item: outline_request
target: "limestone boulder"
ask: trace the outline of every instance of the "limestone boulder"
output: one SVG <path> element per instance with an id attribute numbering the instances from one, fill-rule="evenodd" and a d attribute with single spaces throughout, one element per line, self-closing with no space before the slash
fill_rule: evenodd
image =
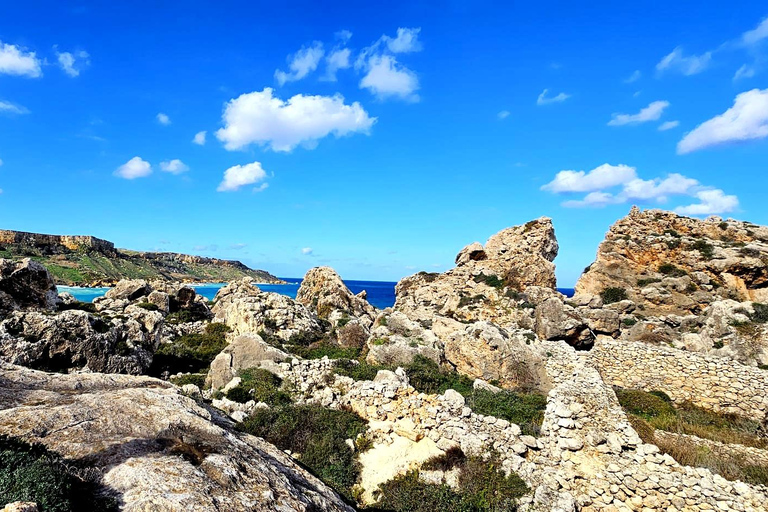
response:
<path id="1" fill-rule="evenodd" d="M 328 319 L 333 312 L 340 312 L 358 320 L 359 324 L 366 328 L 371 326 L 377 314 L 376 309 L 368 303 L 363 296 L 353 294 L 344 283 L 336 271 L 330 267 L 316 267 L 309 270 L 304 277 L 296 295 L 296 302 L 305 306 L 322 318 Z"/>
<path id="2" fill-rule="evenodd" d="M 121 280 L 112 288 L 106 292 L 105 297 L 108 299 L 123 299 L 131 301 L 150 294 L 152 289 L 146 280 L 137 279 L 139 280 Z"/>
<path id="3" fill-rule="evenodd" d="M 46 268 L 40 264 L 28 258 L 20 261 L 16 261 L 0 258 L 0 315 L 11 310 L 29 308 L 54 309 L 58 301 L 58 293 L 52 277 Z"/>
<path id="4" fill-rule="evenodd" d="M 206 388 L 218 389 L 223 387 L 239 374 L 240 370 L 267 365 L 285 360 L 291 357 L 286 353 L 269 345 L 259 336 L 254 334 L 243 334 L 234 338 L 222 352 L 218 354 L 211 364 L 206 380 Z"/>

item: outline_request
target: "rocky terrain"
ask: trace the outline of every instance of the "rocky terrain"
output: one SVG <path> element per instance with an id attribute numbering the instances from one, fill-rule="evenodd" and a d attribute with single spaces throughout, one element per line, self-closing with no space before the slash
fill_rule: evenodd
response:
<path id="1" fill-rule="evenodd" d="M 210 303 L 182 284 L 127 279 L 89 307 L 57 293 L 51 275 L 37 262 L 0 260 L 0 422 L 0 460 L 23 460 L 26 449 L 51 462 L 51 471 L 66 471 L 72 486 L 106 510 L 331 510 L 430 511 L 437 510 L 628 511 L 768 510 L 768 305 L 764 305 L 766 228 L 732 220 L 684 218 L 668 212 L 634 209 L 612 227 L 570 299 L 555 291 L 554 262 L 559 247 L 549 218 L 506 229 L 459 251 L 455 268 L 441 274 L 418 273 L 397 283 L 395 307 L 379 310 L 349 291 L 333 268 L 321 267 L 308 271 L 295 299 L 260 290 L 249 277 L 229 282 Z M 12 475 L 0 463 L 0 506 L 53 511 L 33 484 L 13 492 L 4 482 L 27 480 L 21 463 Z"/>
<path id="2" fill-rule="evenodd" d="M 0 230 L 0 258 L 19 260 L 31 258 L 43 264 L 54 277 L 57 284 L 83 286 L 110 286 L 122 279 L 141 279 L 192 282 L 223 282 L 249 276 L 260 283 L 283 283 L 279 279 L 265 271 L 251 269 L 237 261 L 166 252 L 139 252 L 116 248 L 112 242 L 89 236 L 70 236 L 48 235 L 7 230 Z"/>

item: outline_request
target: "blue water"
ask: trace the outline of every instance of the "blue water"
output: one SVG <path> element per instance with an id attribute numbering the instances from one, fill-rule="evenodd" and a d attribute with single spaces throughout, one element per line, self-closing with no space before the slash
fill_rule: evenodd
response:
<path id="1" fill-rule="evenodd" d="M 352 292 L 356 294 L 363 290 L 367 290 L 367 300 L 374 306 L 381 309 L 393 306 L 395 301 L 395 282 L 365 281 L 358 281 L 350 280 L 344 282 Z M 91 302 L 96 298 L 104 295 L 110 288 L 88 288 L 57 286 L 60 293 L 66 292 L 70 293 L 78 300 L 85 302 Z M 283 278 L 288 284 L 258 284 L 259 288 L 265 291 L 275 292 L 294 298 L 303 279 L 299 278 Z M 211 301 L 219 290 L 226 283 L 211 283 L 202 285 L 193 286 L 198 293 Z M 558 291 L 569 297 L 573 296 L 574 292 L 573 288 L 558 288 Z"/>

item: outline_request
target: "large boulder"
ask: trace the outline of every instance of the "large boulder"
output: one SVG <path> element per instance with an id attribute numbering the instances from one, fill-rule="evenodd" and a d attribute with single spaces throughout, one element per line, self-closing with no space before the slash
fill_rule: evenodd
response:
<path id="1" fill-rule="evenodd" d="M 40 264 L 28 258 L 20 261 L 16 261 L 5 259 L 0 259 L 0 314 L 19 308 L 33 308 L 54 309 L 58 301 L 58 293 L 52 277 L 46 268 Z"/>
<path id="2" fill-rule="evenodd" d="M 360 324 L 367 328 L 372 325 L 377 313 L 375 308 L 368 303 L 366 299 L 361 296 L 353 294 L 344 283 L 336 271 L 329 267 L 314 267 L 307 272 L 297 292 L 296 301 L 313 311 L 321 318 L 328 319 L 334 311 L 339 311 L 358 320 Z"/>
<path id="3" fill-rule="evenodd" d="M 232 423 L 213 409 L 182 395 L 178 388 L 162 381 L 145 377 L 93 374 L 49 374 L 0 363 L 0 435 L 17 436 L 30 443 L 38 443 L 100 476 L 103 491 L 119 500 L 121 510 L 132 512 L 146 511 L 167 512 L 182 510 L 231 512 L 244 511 L 352 511 L 336 493 L 278 449 L 259 438 L 235 431 Z"/>
<path id="4" fill-rule="evenodd" d="M 267 344 L 259 335 L 245 334 L 236 337 L 222 352 L 218 354 L 211 364 L 206 380 L 206 388 L 220 389 L 237 376 L 240 370 L 256 367 L 289 359 L 289 354 Z"/>

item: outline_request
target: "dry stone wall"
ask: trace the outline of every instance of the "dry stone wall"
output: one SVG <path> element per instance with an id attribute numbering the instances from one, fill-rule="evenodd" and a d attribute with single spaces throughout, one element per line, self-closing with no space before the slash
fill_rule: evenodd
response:
<path id="1" fill-rule="evenodd" d="M 663 391 L 676 403 L 687 402 L 720 413 L 735 414 L 760 421 L 764 421 L 768 413 L 768 371 L 743 365 L 724 357 L 708 356 L 661 346 L 653 346 L 640 342 L 620 341 L 605 337 L 599 337 L 589 355 L 590 359 L 607 383 L 625 388 Z"/>

